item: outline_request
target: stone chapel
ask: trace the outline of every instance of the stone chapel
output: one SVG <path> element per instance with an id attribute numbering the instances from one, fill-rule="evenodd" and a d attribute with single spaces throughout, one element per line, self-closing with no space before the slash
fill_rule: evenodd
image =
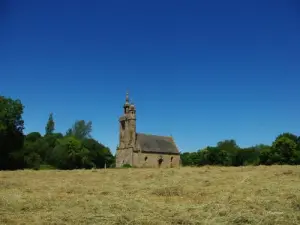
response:
<path id="1" fill-rule="evenodd" d="M 127 92 L 124 107 L 124 114 L 119 119 L 119 143 L 116 152 L 116 167 L 121 167 L 125 164 L 128 164 L 134 167 L 178 167 L 180 164 L 180 154 L 174 140 L 171 136 L 161 136 L 149 134 L 139 133 L 136 132 L 136 109 L 133 103 L 130 103 L 128 94 Z"/>

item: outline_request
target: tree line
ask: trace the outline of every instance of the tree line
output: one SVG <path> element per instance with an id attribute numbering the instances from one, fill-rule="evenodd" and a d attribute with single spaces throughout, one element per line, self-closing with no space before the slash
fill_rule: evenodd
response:
<path id="1" fill-rule="evenodd" d="M 22 118 L 24 107 L 20 100 L 15 100 L 8 97 L 0 96 L 0 170 L 11 170 L 28 168 L 35 169 L 48 168 L 67 169 L 94 168 L 113 167 L 114 163 L 114 157 L 109 148 L 100 143 L 91 137 L 92 127 L 92 122 L 81 120 L 75 121 L 72 127 L 68 129 L 65 133 L 55 132 L 55 121 L 51 112 L 48 120 L 45 124 L 45 134 L 43 135 L 38 132 L 32 132 L 24 135 L 24 121 Z"/>
<path id="2" fill-rule="evenodd" d="M 11 170 L 28 168 L 35 169 L 51 168 L 62 169 L 69 169 L 114 167 L 115 163 L 115 158 L 112 154 L 109 148 L 100 143 L 91 136 L 92 128 L 92 121 L 77 120 L 65 133 L 55 132 L 55 121 L 51 112 L 48 121 L 45 121 L 45 134 L 43 135 L 38 132 L 32 132 L 28 134 L 24 135 L 24 121 L 22 117 L 24 109 L 24 106 L 20 100 L 2 96 L 0 96 L 0 170 Z M 226 140 L 218 142 L 216 146 L 209 146 L 195 152 L 187 152 L 181 153 L 182 166 L 220 165 L 226 166 L 264 165 L 281 164 L 288 164 L 293 165 L 300 164 L 300 136 L 288 132 L 280 134 L 276 137 L 272 145 L 267 145 L 261 144 L 245 148 L 240 148 L 234 140 Z"/>
<path id="3" fill-rule="evenodd" d="M 218 142 L 216 146 L 209 146 L 196 152 L 188 152 L 181 154 L 181 158 L 183 166 L 194 166 L 211 165 L 234 166 L 259 165 L 287 164 L 292 165 L 300 165 L 300 136 L 290 133 L 286 132 L 281 134 L 277 136 L 271 145 L 267 145 L 261 144 L 250 147 L 242 148 L 238 146 L 235 140 L 226 140 Z"/>

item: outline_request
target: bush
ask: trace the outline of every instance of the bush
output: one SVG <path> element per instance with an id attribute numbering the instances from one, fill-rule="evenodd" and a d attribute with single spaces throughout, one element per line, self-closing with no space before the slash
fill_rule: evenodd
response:
<path id="1" fill-rule="evenodd" d="M 38 170 L 40 167 L 41 160 L 40 155 L 36 154 L 38 153 L 33 152 L 31 153 L 27 156 L 24 157 L 24 158 L 26 165 L 27 168 L 31 168 L 35 170 Z"/>
<path id="2" fill-rule="evenodd" d="M 131 168 L 133 167 L 129 164 L 126 164 L 122 165 L 122 168 Z"/>

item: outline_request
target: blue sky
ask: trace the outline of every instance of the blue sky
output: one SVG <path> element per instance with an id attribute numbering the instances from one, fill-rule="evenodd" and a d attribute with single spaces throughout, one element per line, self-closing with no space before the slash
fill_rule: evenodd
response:
<path id="1" fill-rule="evenodd" d="M 38 131 L 43 134 L 50 111 L 54 113 L 57 132 L 64 132 L 78 119 L 91 120 L 93 124 L 93 137 L 109 147 L 114 153 L 118 142 L 118 118 L 122 113 L 126 90 L 129 90 L 130 95 L 137 108 L 137 130 L 141 132 L 165 135 L 172 134 L 181 151 L 194 151 L 224 139 L 235 139 L 240 146 L 248 146 L 260 143 L 270 144 L 279 133 L 288 131 L 299 135 L 300 123 L 299 85 L 300 77 L 300 4 L 296 0 L 244 1 L 237 0 L 185 1 L 123 1 L 81 1 L 45 0 L 27 1 L 7 0 L 0 3 L 0 94 L 21 99 L 25 107 L 24 118 L 26 128 L 25 132 Z"/>

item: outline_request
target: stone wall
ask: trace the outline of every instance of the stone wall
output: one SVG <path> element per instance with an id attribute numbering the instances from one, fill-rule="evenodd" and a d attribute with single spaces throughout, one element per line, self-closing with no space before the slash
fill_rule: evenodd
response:
<path id="1" fill-rule="evenodd" d="M 129 149 L 117 149 L 116 154 L 116 167 L 122 167 L 122 165 L 127 164 L 133 165 L 132 164 L 132 157 L 133 151 L 130 147 Z"/>
<path id="2" fill-rule="evenodd" d="M 160 167 L 163 168 L 178 167 L 180 164 L 180 155 L 164 154 L 145 153 L 137 152 L 133 152 L 132 148 L 128 148 L 130 149 L 117 149 L 116 156 L 116 167 L 121 167 L 125 164 L 129 164 L 135 167 L 141 167 L 156 168 Z M 159 159 L 162 158 L 161 164 L 159 166 Z"/>
<path id="3" fill-rule="evenodd" d="M 161 163 L 160 166 L 162 168 L 178 167 L 180 164 L 180 155 L 162 154 L 147 153 L 143 153 L 139 152 L 139 153 L 134 152 L 133 155 L 133 166 L 138 167 L 143 167 L 158 168 L 159 166 L 159 160 L 161 156 L 163 160 Z"/>

